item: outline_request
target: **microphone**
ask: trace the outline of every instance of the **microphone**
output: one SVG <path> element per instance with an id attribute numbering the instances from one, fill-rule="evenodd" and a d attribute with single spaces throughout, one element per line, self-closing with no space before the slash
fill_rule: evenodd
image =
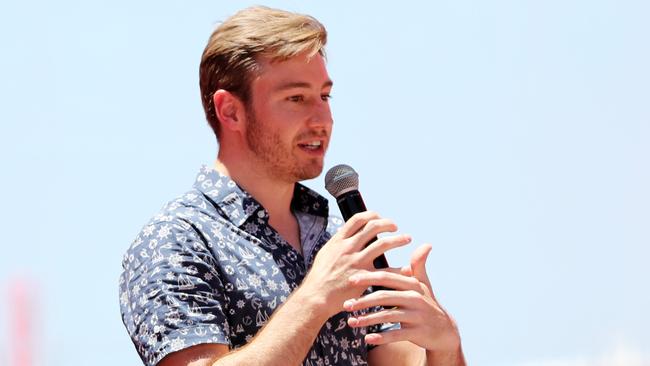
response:
<path id="1" fill-rule="evenodd" d="M 328 171 L 325 177 L 325 189 L 336 198 L 339 207 L 344 220 L 347 221 L 356 213 L 367 211 L 365 204 L 359 191 L 358 192 L 359 180 L 357 172 L 351 167 L 345 164 L 341 164 L 333 167 Z M 373 260 L 373 266 L 377 269 L 390 267 L 383 253 Z M 377 236 L 365 245 L 377 240 Z"/>

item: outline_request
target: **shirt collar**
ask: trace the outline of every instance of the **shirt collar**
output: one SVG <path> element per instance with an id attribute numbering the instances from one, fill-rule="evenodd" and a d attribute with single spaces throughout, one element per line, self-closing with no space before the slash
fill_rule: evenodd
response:
<path id="1" fill-rule="evenodd" d="M 328 200 L 316 192 L 299 183 L 296 183 L 291 204 L 292 209 L 295 212 L 301 212 L 316 216 L 319 216 L 327 218 L 329 213 L 328 205 Z"/>
<path id="2" fill-rule="evenodd" d="M 268 221 L 268 213 L 257 200 L 239 186 L 229 177 L 210 167 L 203 165 L 200 170 L 195 180 L 194 187 L 210 199 L 218 211 L 234 224 L 239 227 L 245 223 L 250 217 L 254 216 Z M 291 204 L 292 210 L 297 213 L 303 213 L 328 218 L 328 201 L 324 197 L 300 183 L 296 183 Z"/>

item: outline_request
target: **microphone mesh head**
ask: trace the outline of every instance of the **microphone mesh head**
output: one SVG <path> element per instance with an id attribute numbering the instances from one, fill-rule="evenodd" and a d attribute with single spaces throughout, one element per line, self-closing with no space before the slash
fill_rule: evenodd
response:
<path id="1" fill-rule="evenodd" d="M 352 190 L 358 190 L 359 181 L 357 172 L 351 167 L 345 164 L 341 164 L 333 167 L 328 171 L 325 177 L 325 187 L 330 194 L 331 194 L 336 198 L 342 194 Z"/>

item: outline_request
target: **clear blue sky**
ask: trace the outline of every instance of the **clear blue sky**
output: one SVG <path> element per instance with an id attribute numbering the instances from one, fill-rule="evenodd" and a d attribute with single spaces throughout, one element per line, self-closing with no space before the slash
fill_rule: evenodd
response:
<path id="1" fill-rule="evenodd" d="M 333 91 L 334 135 L 326 166 L 347 163 L 359 170 L 363 194 L 369 207 L 395 220 L 416 242 L 411 248 L 389 254 L 390 263 L 404 265 L 411 250 L 422 241 L 434 244 L 428 267 L 438 297 L 458 321 L 468 359 L 472 365 L 505 366 L 650 365 L 650 265 L 650 5 L 644 0 L 524 1 L 437 0 L 433 1 L 365 2 L 273 1 L 264 4 L 314 15 L 329 28 L 329 72 L 336 84 Z M 39 365 L 135 365 L 140 361 L 120 321 L 117 288 L 122 255 L 143 224 L 167 201 L 189 188 L 200 165 L 213 163 L 217 147 L 203 116 L 198 89 L 198 62 L 208 36 L 216 24 L 251 1 L 26 1 L 0 4 L 0 145 L 2 180 L 0 280 L 0 365 L 8 353 L 8 307 L 4 291 L 11 278 L 31 278 L 37 303 L 36 347 Z M 322 177 L 307 184 L 324 193 Z"/>

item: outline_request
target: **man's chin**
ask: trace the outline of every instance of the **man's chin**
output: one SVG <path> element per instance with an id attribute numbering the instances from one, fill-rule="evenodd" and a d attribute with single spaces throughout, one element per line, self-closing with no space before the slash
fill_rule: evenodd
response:
<path id="1" fill-rule="evenodd" d="M 318 164 L 311 165 L 302 169 L 299 175 L 299 181 L 313 179 L 317 177 L 322 173 L 323 167 L 324 166 L 322 162 Z"/>

